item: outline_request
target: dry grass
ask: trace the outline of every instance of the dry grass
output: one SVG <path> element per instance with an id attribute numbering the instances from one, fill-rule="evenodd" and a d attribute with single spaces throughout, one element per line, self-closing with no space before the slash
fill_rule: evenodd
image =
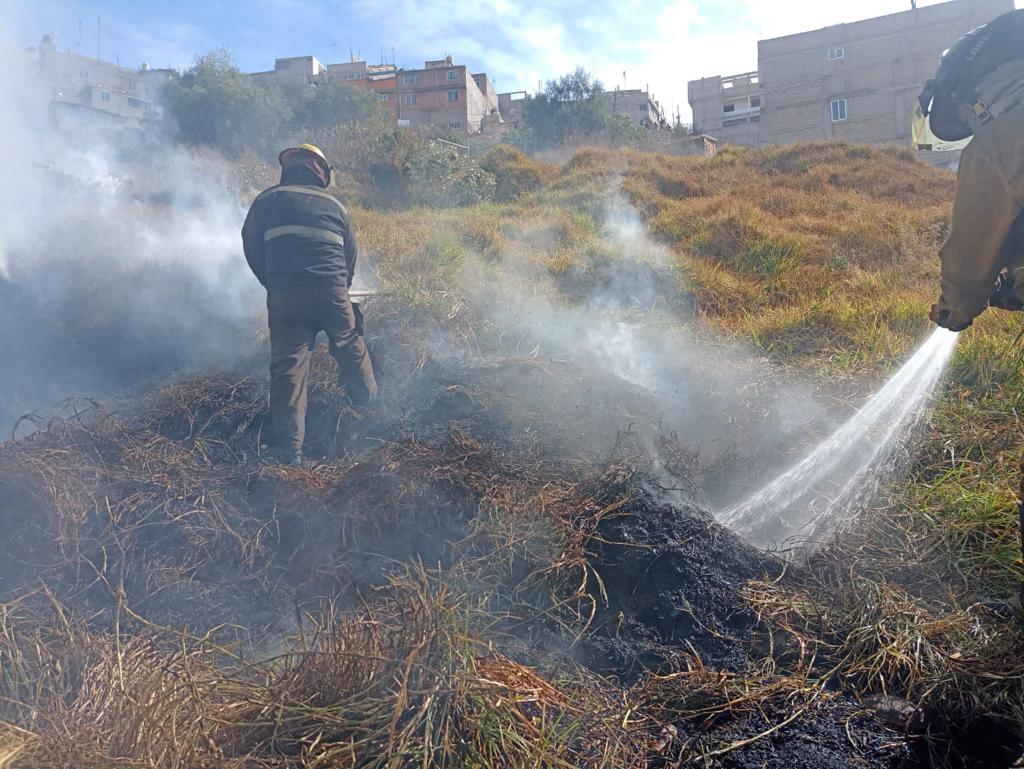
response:
<path id="1" fill-rule="evenodd" d="M 306 617 L 297 639 L 280 655 L 255 666 L 208 639 L 151 630 L 125 635 L 96 632 L 66 619 L 55 627 L 47 614 L 66 615 L 60 604 L 34 606 L 27 600 L 5 609 L 0 626 L 0 656 L 7 677 L 2 717 L 11 723 L 4 749 L 21 764 L 40 768 L 129 766 L 174 769 L 186 767 L 376 767 L 461 765 L 482 767 L 573 766 L 615 767 L 641 760 L 647 750 L 640 729 L 633 733 L 609 729 L 608 722 L 621 719 L 621 708 L 592 682 L 559 689 L 531 670 L 473 641 L 469 633 L 470 600 L 416 572 L 393 579 L 385 594 L 359 612 Z"/>
<path id="2" fill-rule="evenodd" d="M 507 629 L 546 621 L 573 636 L 584 634 L 605 597 L 588 557 L 596 525 L 616 504 L 596 500 L 581 468 L 523 461 L 458 430 L 435 442 L 388 434 L 377 449 L 303 472 L 255 465 L 265 398 L 259 383 L 225 375 L 169 387 L 143 404 L 136 424 L 86 407 L 45 425 L 34 436 L 0 446 L 0 516 L 7 538 L 0 577 L 20 590 L 0 611 L 0 767 L 408 767 L 637 767 L 662 763 L 707 765 L 790 727 L 790 718 L 825 717 L 843 695 L 894 694 L 935 712 L 934 730 L 996 713 L 1009 733 L 1024 719 L 1020 632 L 977 604 L 976 594 L 1003 595 L 1022 579 L 1013 502 L 1024 448 L 1019 422 L 1024 364 L 1014 341 L 1022 322 L 1006 315 L 987 317 L 965 334 L 913 478 L 891 493 L 885 508 L 824 550 L 799 579 L 745 586 L 767 642 L 748 671 L 723 673 L 689 653 L 680 666 L 625 687 L 564 666 L 526 665 Z M 920 338 L 937 273 L 935 250 L 945 231 L 953 179 L 896 151 L 817 143 L 755 152 L 728 150 L 714 160 L 588 148 L 557 168 L 504 149 L 490 156 L 503 201 L 456 210 L 355 211 L 362 248 L 375 257 L 381 283 L 393 296 L 382 323 L 394 324 L 411 372 L 427 364 L 430 332 L 468 353 L 495 353 L 505 341 L 489 319 L 496 286 L 513 286 L 548 302 L 572 305 L 626 256 L 604 229 L 611 198 L 624 194 L 656 239 L 642 258 L 666 261 L 667 323 L 742 338 L 774 359 L 828 377 L 877 376 Z M 267 629 L 241 626 L 236 609 L 327 582 L 345 605 L 297 607 L 294 627 L 277 633 L 277 653 L 256 665 L 250 647 Z M 420 539 L 456 519 L 460 535 L 440 545 L 429 567 L 405 563 L 382 589 L 371 589 L 399 532 Z M 165 627 L 143 608 L 180 593 L 207 614 L 205 625 Z M 352 419 L 320 370 L 316 392 L 338 439 Z M 323 556 L 333 545 L 380 555 L 362 573 Z M 759 725 L 740 737 L 705 738 L 704 730 L 749 721 Z"/>

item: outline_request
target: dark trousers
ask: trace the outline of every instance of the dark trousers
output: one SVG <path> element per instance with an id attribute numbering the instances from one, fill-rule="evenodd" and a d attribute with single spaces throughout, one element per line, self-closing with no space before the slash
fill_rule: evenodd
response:
<path id="1" fill-rule="evenodd" d="M 269 288 L 267 301 L 271 348 L 271 382 L 270 405 L 272 427 L 271 442 L 274 452 L 289 459 L 300 453 L 304 442 L 308 383 L 311 358 L 318 332 L 323 330 L 328 337 L 330 353 L 339 366 L 339 379 L 355 406 L 365 405 L 377 397 L 377 387 L 371 362 L 363 339 L 356 329 L 356 318 L 346 285 L 332 282 L 320 284 L 296 285 Z"/>

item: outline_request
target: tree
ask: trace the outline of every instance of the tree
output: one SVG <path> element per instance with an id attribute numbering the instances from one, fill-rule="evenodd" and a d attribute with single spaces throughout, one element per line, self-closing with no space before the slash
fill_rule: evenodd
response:
<path id="1" fill-rule="evenodd" d="M 560 145 L 574 139 L 587 140 L 599 140 L 618 144 L 633 140 L 641 129 L 626 118 L 612 114 L 606 102 L 603 84 L 581 67 L 557 80 L 549 80 L 544 90 L 531 97 L 524 106 L 524 119 L 525 129 L 519 137 L 518 142 L 529 149 L 538 149 Z"/>
<path id="2" fill-rule="evenodd" d="M 542 95 L 548 102 L 563 104 L 571 102 L 578 102 L 593 103 L 603 98 L 604 88 L 602 83 L 581 67 L 578 67 L 575 71 L 563 76 L 557 80 L 549 80 Z"/>
<path id="3" fill-rule="evenodd" d="M 219 49 L 197 58 L 192 67 L 168 84 L 165 97 L 166 108 L 180 140 L 189 144 L 200 144 L 214 147 L 230 155 L 237 155 L 248 148 L 267 151 L 274 147 L 282 128 L 292 119 L 292 112 L 282 92 L 274 85 L 261 83 L 241 72 L 225 49 Z"/>
<path id="4" fill-rule="evenodd" d="M 305 129 L 315 129 L 360 122 L 376 117 L 381 111 L 376 93 L 355 87 L 339 80 L 329 80 L 317 87 L 309 98 L 296 108 L 296 123 Z"/>

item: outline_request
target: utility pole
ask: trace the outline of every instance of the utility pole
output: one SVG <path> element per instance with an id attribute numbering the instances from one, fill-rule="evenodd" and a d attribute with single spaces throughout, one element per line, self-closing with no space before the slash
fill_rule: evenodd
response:
<path id="1" fill-rule="evenodd" d="M 78 21 L 78 37 L 77 49 L 80 53 L 82 49 L 83 39 L 83 20 L 80 18 Z"/>
<path id="2" fill-rule="evenodd" d="M 97 16 L 96 52 L 97 50 L 96 57 L 97 61 L 101 60 L 101 36 L 102 34 L 101 17 Z"/>

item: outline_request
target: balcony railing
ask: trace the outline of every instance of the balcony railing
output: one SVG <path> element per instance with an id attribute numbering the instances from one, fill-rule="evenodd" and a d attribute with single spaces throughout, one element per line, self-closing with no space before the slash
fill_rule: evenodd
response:
<path id="1" fill-rule="evenodd" d="M 749 72 L 722 78 L 721 87 L 723 92 L 744 88 L 755 87 L 759 85 L 759 72 Z"/>

